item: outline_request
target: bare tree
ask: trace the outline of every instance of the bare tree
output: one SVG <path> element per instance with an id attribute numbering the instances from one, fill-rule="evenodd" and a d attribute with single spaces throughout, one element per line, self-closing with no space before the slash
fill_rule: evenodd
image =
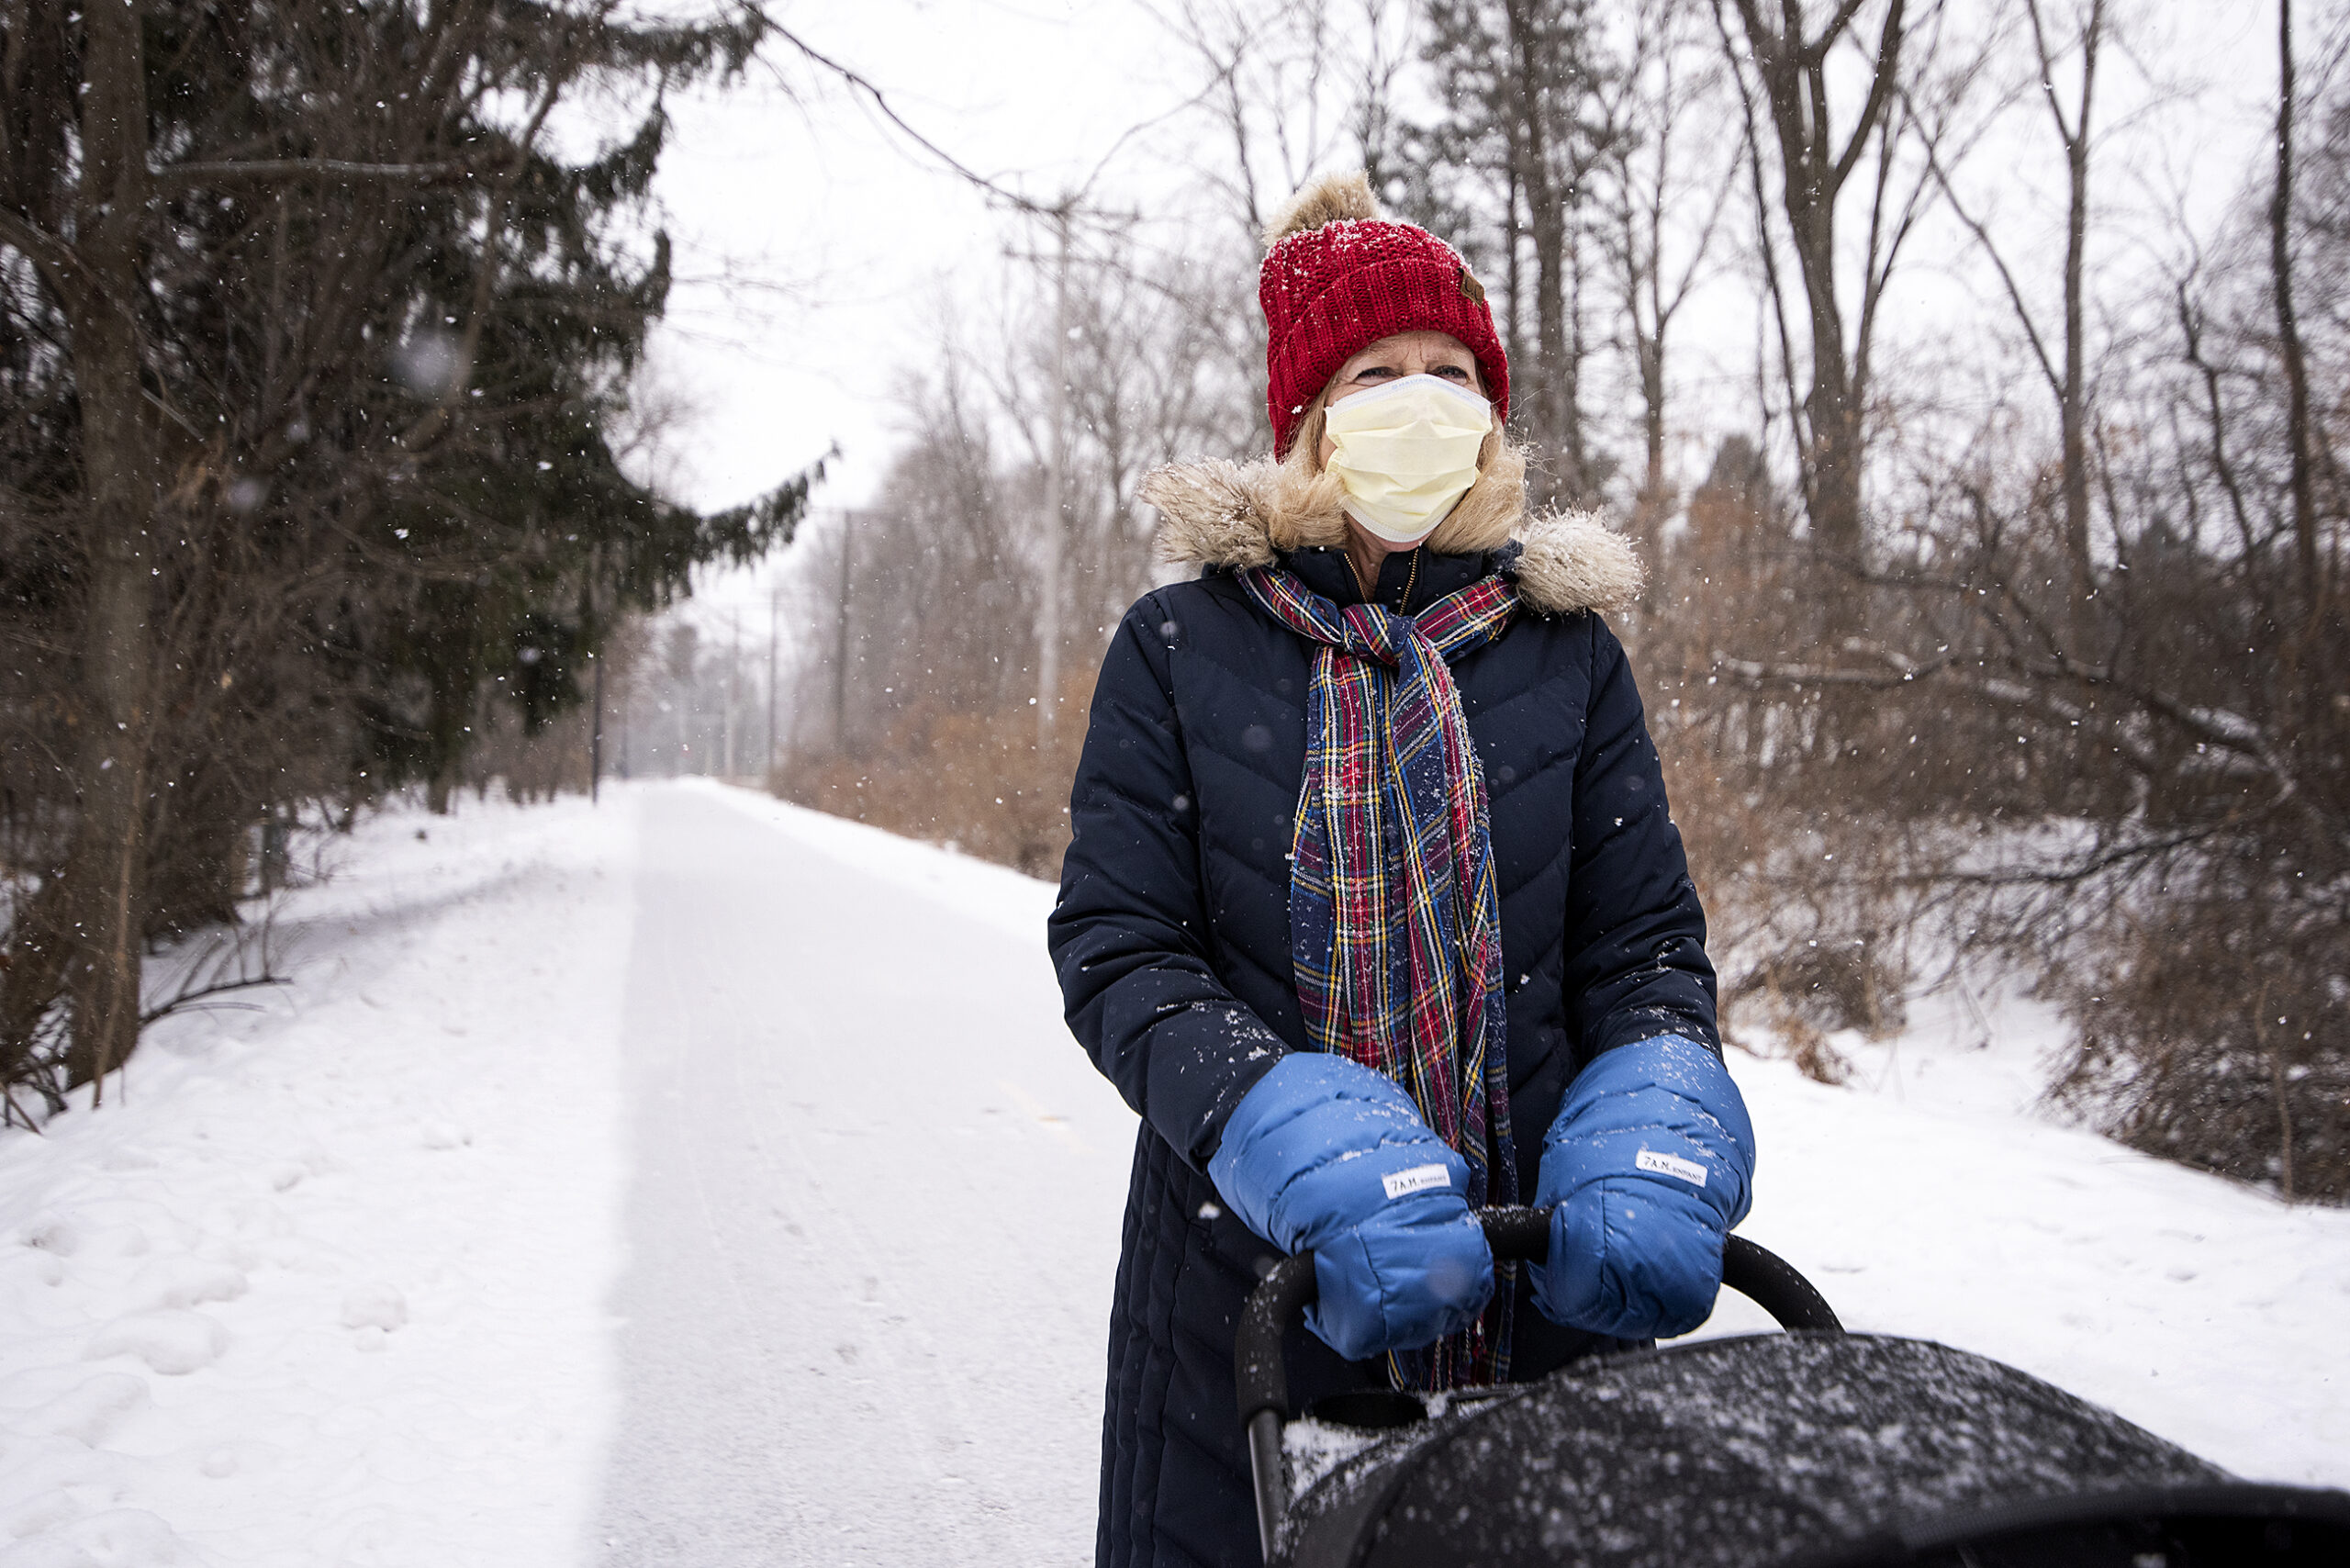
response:
<path id="1" fill-rule="evenodd" d="M 1536 259 L 1533 374 L 1526 402 L 1528 431 L 1554 455 L 1554 497 L 1585 504 L 1595 499 L 1603 474 L 1588 442 L 1583 409 L 1582 378 L 1587 352 L 1581 298 L 1592 174 L 1606 153 L 1611 130 L 1597 115 L 1600 59 L 1586 0 L 1503 0 L 1507 45 L 1516 71 L 1514 107 L 1518 122 L 1516 182 L 1526 202 L 1528 236 Z"/>
<path id="2" fill-rule="evenodd" d="M 1542 454 L 1534 480 L 1537 500 L 1595 501 L 1611 466 L 1592 439 L 1584 408 L 1584 374 L 1593 351 L 1584 289 L 1601 271 L 1594 256 L 1605 210 L 1596 189 L 1615 133 L 1605 92 L 1616 76 L 1591 0 L 1436 0 L 1429 6 L 1423 55 L 1434 69 L 1436 95 L 1447 107 L 1435 123 L 1419 129 L 1394 163 L 1393 189 L 1405 214 L 1456 240 L 1472 260 L 1498 260 L 1504 288 L 1496 325 L 1513 359 L 1513 418 Z"/>
<path id="3" fill-rule="evenodd" d="M 1778 206 L 1803 287 L 1810 386 L 1796 409 L 1806 504 L 1818 546 L 1836 556 L 1858 560 L 1864 538 L 1862 490 L 1871 355 L 1884 287 L 1918 212 L 1918 190 L 1896 185 L 1893 148 L 1902 127 L 1904 72 L 1916 70 L 1908 0 L 1886 0 L 1874 44 L 1865 47 L 1866 87 L 1848 126 L 1841 129 L 1830 85 L 1830 55 L 1855 40 L 1863 0 L 1840 0 L 1814 31 L 1803 0 L 1785 0 L 1773 19 L 1760 0 L 1717 0 L 1717 20 L 1752 129 L 1758 93 L 1773 135 L 1780 186 Z M 1856 311 L 1847 302 L 1838 270 L 1845 256 L 1838 227 L 1839 203 L 1874 149 L 1866 241 Z M 1733 44 L 1724 9 L 1734 10 L 1746 47 L 1742 54 Z M 1774 245 L 1765 210 L 1761 241 L 1766 252 Z"/>
<path id="4" fill-rule="evenodd" d="M 1172 8 L 1157 13 L 1163 28 L 1196 59 L 1204 83 L 1200 101 L 1215 120 L 1228 147 L 1229 162 L 1207 161 L 1194 167 L 1252 243 L 1264 229 L 1268 202 L 1277 206 L 1312 173 L 1340 154 L 1371 157 L 1391 117 L 1383 95 L 1394 78 L 1393 53 L 1387 41 L 1387 5 L 1379 0 L 1360 0 L 1360 25 L 1334 17 L 1334 0 L 1275 0 L 1270 5 L 1239 0 L 1177 0 Z"/>
<path id="5" fill-rule="evenodd" d="M 143 395 L 140 260 L 151 190 L 141 17 L 133 6 L 95 6 L 84 13 L 81 88 L 82 176 L 73 188 L 73 243 L 12 216 L 0 216 L 0 236 L 27 252 L 57 291 L 72 340 L 83 420 L 82 462 L 91 571 L 82 649 L 89 714 L 80 750 L 74 834 L 63 876 L 70 920 L 81 937 L 69 985 L 76 1023 L 68 1070 L 77 1081 L 97 1081 L 136 1044 L 140 1002 L 143 844 L 154 653 L 150 620 L 151 536 L 161 525 L 160 424 Z"/>
<path id="6" fill-rule="evenodd" d="M 1706 110 L 1713 84 L 1707 73 L 1695 68 L 1686 26 L 1697 12 L 1693 0 L 1642 0 L 1634 9 L 1628 57 L 1608 104 L 1605 244 L 1613 274 L 1617 325 L 1639 386 L 1644 459 L 1631 521 L 1648 559 L 1656 559 L 1662 524 L 1674 501 L 1666 472 L 1668 342 L 1673 321 L 1704 276 L 1739 168 L 1736 146 L 1692 170 L 1686 144 L 1692 117 Z"/>
<path id="7" fill-rule="evenodd" d="M 2090 391 L 2087 370 L 2086 280 L 2090 232 L 2090 171 L 2098 65 L 2112 24 L 2106 0 L 2075 6 L 2061 34 L 2052 25 L 2049 0 L 2021 0 L 2032 44 L 2026 91 L 2042 99 L 2064 157 L 2065 174 L 2065 245 L 2061 266 L 2061 337 L 2053 345 L 2011 259 L 1993 231 L 1991 221 L 1956 190 L 1950 166 L 1955 162 L 1942 135 L 1929 129 L 1921 138 L 1937 187 L 1992 267 L 2024 336 L 2034 367 L 2046 385 L 2058 414 L 2063 554 L 2072 610 L 2068 619 L 2068 647 L 2087 653 L 2095 635 L 2091 610 L 2098 586 L 2091 540 Z M 2070 69 L 2078 74 L 2069 106 L 2060 95 L 2059 83 Z"/>
<path id="8" fill-rule="evenodd" d="M 909 430 L 875 506 L 854 516 L 855 563 L 834 588 L 830 562 L 811 564 L 802 586 L 855 603 L 856 628 L 839 652 L 793 661 L 806 675 L 838 683 L 843 745 L 802 746 L 778 782 L 794 798 L 994 857 L 1034 872 L 1049 871 L 1066 844 L 1065 801 L 1080 727 L 1037 723 L 1036 708 L 1079 704 L 1110 629 L 1150 580 L 1150 519 L 1135 496 L 1147 470 L 1182 456 L 1244 456 L 1259 428 L 1250 380 L 1236 370 L 1253 254 L 1160 250 L 1136 229 L 1073 233 L 1069 261 L 1042 275 L 1013 264 L 985 308 L 947 310 L 931 373 L 906 380 L 899 395 Z M 844 622 L 830 606 L 804 622 L 826 636 Z"/>

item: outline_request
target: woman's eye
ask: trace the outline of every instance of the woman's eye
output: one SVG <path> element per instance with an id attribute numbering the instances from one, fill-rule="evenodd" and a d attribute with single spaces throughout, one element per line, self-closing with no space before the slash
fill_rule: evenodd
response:
<path id="1" fill-rule="evenodd" d="M 1393 367 L 1378 365 L 1367 367 L 1360 372 L 1355 379 L 1359 380 L 1391 377 L 1395 374 Z"/>
<path id="2" fill-rule="evenodd" d="M 1465 383 L 1468 379 L 1468 372 L 1461 366 L 1447 365 L 1438 368 L 1436 375 L 1450 377 Z"/>

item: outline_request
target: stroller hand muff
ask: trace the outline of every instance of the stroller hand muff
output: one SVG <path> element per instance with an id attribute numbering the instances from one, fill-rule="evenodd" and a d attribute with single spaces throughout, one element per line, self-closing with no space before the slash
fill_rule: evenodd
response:
<path id="1" fill-rule="evenodd" d="M 1576 1077 L 1543 1146 L 1535 1203 L 1552 1211 L 1549 1257 L 1533 1270 L 1534 1302 L 1554 1322 L 1629 1340 L 1689 1333 L 1709 1316 L 1721 1279 L 1724 1238 L 1747 1214 L 1756 1141 L 1741 1096 L 1717 1052 L 1670 1034 L 1608 1049 Z"/>
<path id="2" fill-rule="evenodd" d="M 1312 1252 L 1318 1285 L 1307 1326 L 1349 1361 L 1427 1344 L 1472 1325 L 1494 1290 L 1493 1263 L 1485 1235 L 1467 1204 L 1467 1164 L 1426 1126 L 1407 1094 L 1387 1076 L 1339 1056 L 1309 1052 L 1285 1056 L 1236 1106 L 1208 1170 L 1230 1208 L 1252 1231 L 1292 1253 Z"/>

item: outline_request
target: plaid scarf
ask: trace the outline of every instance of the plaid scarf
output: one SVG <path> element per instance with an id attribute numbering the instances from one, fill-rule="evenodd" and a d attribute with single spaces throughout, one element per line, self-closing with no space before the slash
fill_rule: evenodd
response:
<path id="1" fill-rule="evenodd" d="M 1237 580 L 1272 618 L 1316 645 L 1308 708 L 1306 764 L 1294 822 L 1291 915 L 1296 990 L 1315 1045 L 1382 1071 L 1408 1091 L 1427 1124 L 1469 1164 L 1471 1208 L 1516 1201 L 1516 1174 L 1508 1107 L 1501 935 L 1484 782 L 1448 663 L 1497 636 L 1519 606 L 1515 584 L 1492 575 L 1407 618 L 1371 603 L 1339 608 L 1279 566 L 1243 570 Z M 1440 1388 L 1506 1382 L 1515 1266 L 1506 1266 L 1481 1323 L 1418 1357 L 1390 1359 L 1398 1383 Z"/>

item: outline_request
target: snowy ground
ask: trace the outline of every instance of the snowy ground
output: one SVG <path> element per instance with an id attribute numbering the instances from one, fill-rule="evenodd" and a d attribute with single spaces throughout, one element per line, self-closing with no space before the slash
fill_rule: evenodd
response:
<path id="1" fill-rule="evenodd" d="M 2289 1206 L 2259 1191 L 2167 1164 L 2032 1114 L 2054 1025 L 2042 1007 L 2011 999 L 1998 1006 L 1951 991 L 1913 1005 L 1909 1031 L 1884 1047 L 1837 1039 L 1858 1070 L 1843 1088 L 1816 1085 L 1784 1063 L 1737 1057 L 1731 1065 L 1753 1110 L 1760 1149 L 1755 1210 L 1740 1232 L 1787 1257 L 1813 1279 L 1850 1327 L 1940 1340 L 2004 1360 L 2095 1401 L 2247 1477 L 2350 1486 L 2350 1211 Z M 1721 1310 L 1713 1327 L 1758 1320 Z"/>
<path id="2" fill-rule="evenodd" d="M 617 1372 L 603 1300 L 615 1274 L 623 1174 L 617 1016 L 632 913 L 629 809 L 568 803 L 532 813 L 477 808 L 452 821 L 406 814 L 375 820 L 338 852 L 346 874 L 297 895 L 280 932 L 294 986 L 159 1025 L 97 1114 L 68 1113 L 38 1136 L 0 1138 L 0 1563 L 11 1568 L 202 1563 L 230 1567 L 573 1562 L 614 1411 Z"/>
<path id="3" fill-rule="evenodd" d="M 1132 1120 L 1062 1033 L 1039 933 L 1050 890 L 1006 872 L 738 792 L 687 785 L 616 791 L 603 804 L 377 818 L 341 848 L 341 873 L 288 907 L 291 987 L 159 1026 L 105 1108 L 0 1137 L 0 1566 L 872 1562 L 1077 1562 L 1090 1556 L 1101 1346 Z M 1737 1058 L 1764 1149 L 1750 1235 L 1806 1268 L 1853 1327 L 1939 1338 L 2018 1363 L 2251 1476 L 2350 1485 L 2350 1213 L 2305 1209 L 2149 1160 L 2029 1114 L 2047 1024 L 2025 1004 L 1982 1006 L 1956 994 L 1926 1002 L 1893 1047 L 1857 1047 L 1854 1083 L 1828 1090 L 1774 1062 Z"/>

